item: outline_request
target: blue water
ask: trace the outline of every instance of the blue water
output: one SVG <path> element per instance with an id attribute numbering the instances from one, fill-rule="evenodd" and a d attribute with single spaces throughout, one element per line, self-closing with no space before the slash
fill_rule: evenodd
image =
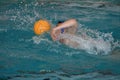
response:
<path id="1" fill-rule="evenodd" d="M 120 64 L 120 0 L 73 0 L 68 0 L 70 1 L 64 0 L 59 1 L 57 0 L 26 0 L 28 1 L 22 0 L 5 0 L 0 2 L 0 79 L 3 80 L 60 80 L 120 80 L 120 68 L 119 70 Z M 66 20 L 72 18 L 77 19 L 79 25 L 78 28 L 78 36 L 74 36 L 70 39 L 76 41 L 81 44 L 78 48 L 70 47 L 72 46 L 67 46 L 58 42 L 53 42 L 50 36 L 49 32 L 45 34 L 40 36 L 36 36 L 33 31 L 33 26 L 35 22 L 40 19 L 47 19 L 52 23 L 52 27 L 54 27 L 58 20 Z M 82 33 L 86 34 L 88 37 L 87 41 L 83 40 L 79 37 Z M 94 44 L 93 46 L 92 41 Z"/>

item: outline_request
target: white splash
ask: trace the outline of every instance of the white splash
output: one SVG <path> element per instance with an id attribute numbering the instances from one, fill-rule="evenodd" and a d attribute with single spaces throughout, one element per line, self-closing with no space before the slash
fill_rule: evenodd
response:
<path id="1" fill-rule="evenodd" d="M 49 43 L 51 43 L 50 39 L 49 41 L 48 38 L 45 38 L 44 35 L 40 35 L 42 36 L 34 36 L 32 37 L 33 43 L 38 44 L 42 43 L 41 42 L 41 41 L 45 41 Z"/>
<path id="2" fill-rule="evenodd" d="M 41 38 L 38 36 L 39 37 L 35 36 L 31 38 L 34 40 L 32 41 L 36 44 L 39 44 L 41 42 Z"/>
<path id="3" fill-rule="evenodd" d="M 73 48 L 75 48 L 84 50 L 91 54 L 97 54 L 95 55 L 100 54 L 105 55 L 110 54 L 113 49 L 118 46 L 119 46 L 118 42 L 115 42 L 113 36 L 112 38 L 112 33 L 103 33 L 96 31 L 95 31 L 88 29 L 82 29 L 81 27 L 80 33 L 79 31 L 77 35 L 66 34 L 65 32 L 65 34 L 61 34 L 59 37 L 59 39 L 68 39 L 72 41 L 73 42 L 75 42 L 79 45 Z"/>

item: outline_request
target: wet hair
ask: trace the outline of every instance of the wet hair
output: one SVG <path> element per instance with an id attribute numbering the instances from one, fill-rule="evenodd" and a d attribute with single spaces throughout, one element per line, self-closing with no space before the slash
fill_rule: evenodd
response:
<path id="1" fill-rule="evenodd" d="M 65 21 L 60 20 L 62 21 L 58 21 L 57 24 L 57 25 L 64 22 Z"/>

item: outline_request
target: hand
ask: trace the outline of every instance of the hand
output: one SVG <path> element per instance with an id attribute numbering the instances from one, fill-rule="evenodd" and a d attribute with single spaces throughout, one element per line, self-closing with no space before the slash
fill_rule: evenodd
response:
<path id="1" fill-rule="evenodd" d="M 56 30 L 53 28 L 51 32 L 51 36 L 54 41 L 58 40 L 57 39 Z"/>

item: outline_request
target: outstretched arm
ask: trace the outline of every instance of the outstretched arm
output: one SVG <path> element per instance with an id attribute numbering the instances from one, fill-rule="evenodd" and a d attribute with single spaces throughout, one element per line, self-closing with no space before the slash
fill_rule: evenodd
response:
<path id="1" fill-rule="evenodd" d="M 63 28 L 73 27 L 77 27 L 77 21 L 74 19 L 70 19 L 68 20 L 63 23 L 52 29 L 51 34 L 51 36 L 53 40 L 57 40 L 57 38 L 56 31 L 57 31 Z"/>
<path id="2" fill-rule="evenodd" d="M 60 25 L 59 25 L 56 27 L 52 29 L 56 31 L 61 29 L 64 28 L 73 27 L 71 26 L 77 27 L 77 23 L 76 19 L 70 19 L 66 21 Z"/>

